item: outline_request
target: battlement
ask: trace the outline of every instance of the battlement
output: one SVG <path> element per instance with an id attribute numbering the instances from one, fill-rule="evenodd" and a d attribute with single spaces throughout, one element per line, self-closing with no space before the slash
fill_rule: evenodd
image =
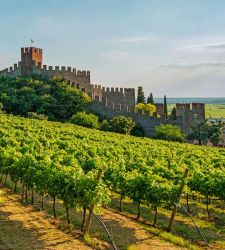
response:
<path id="1" fill-rule="evenodd" d="M 176 110 L 182 109 L 186 110 L 190 110 L 191 106 L 190 103 L 176 103 Z"/>
<path id="2" fill-rule="evenodd" d="M 176 109 L 177 111 L 182 110 L 186 110 L 194 112 L 198 111 L 205 112 L 205 104 L 203 103 L 176 103 Z"/>
<path id="3" fill-rule="evenodd" d="M 78 77 L 81 77 L 90 78 L 90 71 L 80 70 L 77 71 L 76 68 L 69 67 L 63 66 L 55 66 L 41 65 L 41 63 L 36 63 L 34 60 L 33 63 L 32 61 L 34 67 L 35 66 L 37 69 L 45 71 L 55 71 L 59 73 L 60 72 L 64 73 L 68 73 Z"/>
<path id="4" fill-rule="evenodd" d="M 90 77 L 90 71 L 84 70 L 78 70 L 69 66 L 49 66 L 42 63 L 42 58 L 43 50 L 39 48 L 31 47 L 22 47 L 21 50 L 21 62 L 1 71 L 0 72 L 0 76 L 10 77 L 38 75 L 44 78 L 48 79 L 52 79 L 56 77 L 62 78 L 71 86 L 73 86 L 89 95 L 92 99 L 97 101 L 106 107 L 116 107 L 120 109 L 128 111 L 133 109 L 135 105 L 135 88 L 108 88 L 110 87 L 105 88 L 100 85 L 92 85 Z"/>
<path id="5" fill-rule="evenodd" d="M 204 110 L 205 108 L 205 103 L 192 103 L 192 109 L 200 109 Z"/>
<path id="6" fill-rule="evenodd" d="M 121 88 L 115 87 L 117 88 L 111 87 L 112 88 L 106 87 L 102 87 L 103 94 L 104 93 L 111 93 L 115 94 L 113 93 L 118 93 L 126 95 L 127 93 L 127 95 L 131 94 L 131 95 L 135 94 L 135 89 L 133 88 Z"/>
<path id="7" fill-rule="evenodd" d="M 23 47 L 25 48 L 21 48 L 21 54 L 30 54 L 35 53 L 41 55 L 42 55 L 43 51 L 42 49 L 33 47 Z"/>
<path id="8" fill-rule="evenodd" d="M 21 64 L 20 66 L 20 62 L 16 63 L 14 65 L 4 69 L 0 71 L 0 73 L 9 73 L 14 71 L 18 69 L 19 67 L 20 69 Z"/>
<path id="9" fill-rule="evenodd" d="M 93 88 L 94 89 L 98 90 L 102 90 L 102 86 L 101 85 L 91 84 L 91 85 Z"/>

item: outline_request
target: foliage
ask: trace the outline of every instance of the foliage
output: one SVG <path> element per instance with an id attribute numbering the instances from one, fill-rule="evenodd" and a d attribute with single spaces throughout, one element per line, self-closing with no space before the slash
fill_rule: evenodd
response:
<path id="1" fill-rule="evenodd" d="M 141 125 L 136 123 L 136 124 L 132 130 L 131 133 L 131 135 L 139 137 L 144 137 L 145 136 L 145 132 L 142 126 Z"/>
<path id="2" fill-rule="evenodd" d="M 145 106 L 145 110 L 149 112 L 149 113 L 153 113 L 156 112 L 156 106 L 150 103 L 147 103 Z"/>
<path id="3" fill-rule="evenodd" d="M 25 77 L 18 77 L 13 79 L 7 78 L 0 78 L 0 102 L 4 105 L 4 110 L 8 113 L 12 113 L 16 115 L 27 116 L 29 112 L 34 112 L 38 114 L 42 114 L 48 117 L 49 119 L 54 120 L 64 121 L 70 118 L 76 112 L 85 110 L 90 99 L 86 94 L 73 87 L 69 86 L 66 82 L 61 79 L 46 80 L 33 77 L 29 78 Z"/>
<path id="4" fill-rule="evenodd" d="M 102 124 L 102 129 L 106 131 L 114 132 L 124 134 L 130 134 L 135 125 L 135 123 L 132 118 L 123 116 L 115 116 L 108 122 L 104 121 L 103 126 Z"/>
<path id="5" fill-rule="evenodd" d="M 155 130 L 155 138 L 165 140 L 171 141 L 175 141 L 182 142 L 184 140 L 184 136 L 181 129 L 177 126 L 169 125 L 171 124 L 167 124 L 165 125 L 161 125 L 156 127 Z"/>
<path id="6" fill-rule="evenodd" d="M 225 200 L 224 190 L 225 186 L 225 149 L 200 146 L 143 138 L 138 138 L 112 133 L 106 133 L 77 126 L 67 123 L 61 123 L 29 119 L 8 115 L 0 114 L 0 174 L 10 175 L 13 182 L 21 181 L 27 189 L 31 189 L 41 195 L 45 194 L 62 200 L 65 206 L 70 208 L 76 206 L 89 208 L 93 205 L 101 206 L 109 201 L 109 190 L 119 193 L 122 198 L 128 197 L 139 206 L 138 215 L 140 215 L 140 204 L 159 206 L 164 203 L 168 205 L 175 204 L 177 192 L 183 177 L 184 170 L 188 166 L 190 170 L 186 192 L 197 192 L 203 195 L 212 196 Z M 103 169 L 102 179 L 98 180 L 98 170 Z"/>
<path id="7" fill-rule="evenodd" d="M 4 106 L 2 102 L 0 102 L 0 113 L 4 113 Z"/>
<path id="8" fill-rule="evenodd" d="M 135 106 L 134 111 L 137 112 L 140 110 L 143 114 L 145 111 L 149 112 L 149 114 L 151 114 L 155 112 L 156 112 L 156 106 L 150 103 L 145 104 L 143 103 L 139 103 Z"/>
<path id="9" fill-rule="evenodd" d="M 90 113 L 90 114 L 85 113 L 87 112 L 78 112 L 77 114 L 73 115 L 69 121 L 74 124 L 82 126 L 89 128 L 99 128 L 98 116 L 95 115 Z"/>
<path id="10" fill-rule="evenodd" d="M 134 109 L 134 112 L 138 112 L 139 110 L 143 113 L 145 109 L 145 104 L 143 103 L 137 103 Z"/>
<path id="11" fill-rule="evenodd" d="M 150 93 L 149 97 L 147 99 L 147 103 L 154 104 L 154 98 L 152 93 Z"/>
<path id="12" fill-rule="evenodd" d="M 34 112 L 28 112 L 27 117 L 29 118 L 41 120 L 48 120 L 48 117 L 42 114 L 38 114 Z"/>
<path id="13" fill-rule="evenodd" d="M 173 120 L 176 120 L 177 117 L 175 116 L 177 115 L 176 112 L 176 107 L 174 107 L 171 112 L 171 116 Z"/>
<path id="14" fill-rule="evenodd" d="M 140 103 L 145 103 L 145 97 L 144 93 L 143 88 L 144 87 L 140 86 L 138 88 L 137 100 L 137 104 Z"/>
<path id="15" fill-rule="evenodd" d="M 168 114 L 167 101 L 166 95 L 164 95 L 164 114 L 166 119 L 168 119 Z"/>
<path id="16" fill-rule="evenodd" d="M 203 122 L 198 122 L 194 124 L 191 128 L 191 130 L 187 136 L 187 139 L 190 140 L 198 140 L 199 144 L 200 145 L 205 144 L 209 141 L 211 141 L 214 146 L 215 144 L 215 146 L 219 143 L 221 135 L 222 135 L 222 125 L 220 124 L 216 124 L 208 123 L 205 121 L 201 121 Z"/>

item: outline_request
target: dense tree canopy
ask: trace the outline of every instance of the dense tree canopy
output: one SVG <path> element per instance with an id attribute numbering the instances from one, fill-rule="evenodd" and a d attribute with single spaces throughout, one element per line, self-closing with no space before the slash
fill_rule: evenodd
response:
<path id="1" fill-rule="evenodd" d="M 39 78 L 31 77 L 33 78 L 20 77 L 11 79 L 7 78 L 0 78 L 0 103 L 2 103 L 5 111 L 17 115 L 27 116 L 29 112 L 34 112 L 38 114 L 43 114 L 47 116 L 51 120 L 56 120 L 63 121 L 69 119 L 74 113 L 85 110 L 90 99 L 86 94 L 73 87 L 69 86 L 66 82 L 61 79 L 45 80 Z"/>
<path id="2" fill-rule="evenodd" d="M 155 127 L 155 138 L 160 139 L 171 141 L 175 141 L 182 142 L 184 140 L 184 136 L 181 129 L 177 126 L 169 125 L 171 124 L 165 124 L 167 125 L 162 125 Z"/>
<path id="3" fill-rule="evenodd" d="M 73 115 L 71 119 L 70 120 L 71 123 L 86 127 L 91 128 L 98 128 L 99 126 L 98 116 L 95 115 L 90 113 L 90 114 L 85 113 L 87 112 L 78 112 L 77 114 Z"/>
<path id="4" fill-rule="evenodd" d="M 220 138 L 222 134 L 222 129 L 223 125 L 221 124 L 214 124 L 208 123 L 205 121 L 201 121 L 203 122 L 198 122 L 194 124 L 191 128 L 191 130 L 187 136 L 187 139 L 192 141 L 194 140 L 198 140 L 199 145 L 205 144 L 209 141 L 215 146 L 217 146 L 220 140 Z"/>
<path id="5" fill-rule="evenodd" d="M 145 104 L 143 103 L 139 103 L 135 106 L 134 111 L 136 112 L 141 111 L 142 113 L 143 114 L 146 110 L 149 114 L 150 115 L 151 115 L 155 112 L 157 111 L 156 106 L 150 103 Z"/>
<path id="6" fill-rule="evenodd" d="M 101 130 L 113 132 L 124 134 L 130 134 L 132 130 L 135 126 L 135 123 L 132 118 L 123 116 L 114 116 L 108 123 L 106 120 L 102 122 Z"/>
<path id="7" fill-rule="evenodd" d="M 145 103 L 145 97 L 143 89 L 143 87 L 141 86 L 138 87 L 137 100 L 137 104 L 140 103 Z"/>
<path id="8" fill-rule="evenodd" d="M 147 99 L 147 103 L 154 104 L 154 98 L 152 93 L 150 93 L 149 97 Z"/>

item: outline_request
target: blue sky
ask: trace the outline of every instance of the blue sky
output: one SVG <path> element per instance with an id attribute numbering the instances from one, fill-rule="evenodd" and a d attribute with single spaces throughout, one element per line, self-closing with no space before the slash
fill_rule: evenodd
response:
<path id="1" fill-rule="evenodd" d="M 30 46 L 30 38 L 34 39 L 36 46 L 44 49 L 44 63 L 50 65 L 71 66 L 80 69 L 90 69 L 93 83 L 108 86 L 136 87 L 143 85 L 146 95 L 152 92 L 159 97 L 165 94 L 171 97 L 225 97 L 225 1 L 221 0 L 107 0 L 40 0 L 36 1 L 20 0 L 14 0 L 8 1 L 0 0 L 0 28 L 1 32 L 0 57 L 0 68 L 5 68 L 19 60 L 20 47 Z"/>

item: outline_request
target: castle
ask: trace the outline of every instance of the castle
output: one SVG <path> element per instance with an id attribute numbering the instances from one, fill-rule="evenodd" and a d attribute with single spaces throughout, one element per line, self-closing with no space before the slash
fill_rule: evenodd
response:
<path id="1" fill-rule="evenodd" d="M 38 75 L 44 78 L 49 79 L 56 77 L 62 78 L 70 85 L 75 87 L 89 95 L 93 101 L 92 111 L 97 112 L 104 115 L 105 117 L 110 118 L 116 115 L 123 115 L 132 117 L 136 123 L 139 123 L 144 129 L 147 136 L 152 136 L 154 132 L 154 127 L 163 124 L 171 124 L 179 126 L 186 134 L 190 129 L 191 125 L 198 121 L 205 120 L 205 103 L 180 104 L 176 103 L 176 118 L 169 116 L 167 119 L 164 114 L 164 105 L 160 103 L 156 104 L 156 111 L 151 118 L 148 114 L 144 115 L 140 113 L 134 113 L 135 101 L 135 88 L 106 88 L 99 85 L 95 85 L 91 84 L 91 77 L 89 71 L 72 69 L 71 67 L 48 66 L 43 64 L 43 49 L 32 47 L 28 47 L 24 48 L 21 48 L 21 60 L 12 67 L 0 71 L 0 77 L 6 77 L 13 78 L 19 76 L 25 76 Z"/>
<path id="2" fill-rule="evenodd" d="M 36 75 L 40 75 L 45 78 L 50 79 L 56 77 L 64 78 L 66 82 L 72 86 L 74 86 L 80 90 L 87 93 L 92 99 L 101 102 L 105 105 L 110 108 L 114 108 L 119 107 L 123 110 L 128 111 L 133 110 L 135 106 L 135 88 L 106 88 L 99 85 L 95 85 L 91 84 L 90 73 L 89 71 L 72 69 L 71 67 L 67 67 L 51 66 L 43 65 L 43 50 L 38 48 L 32 47 L 26 48 L 21 48 L 21 61 L 20 61 L 12 67 L 8 68 L 4 70 L 0 71 L 0 76 L 11 77 L 23 76 Z"/>

